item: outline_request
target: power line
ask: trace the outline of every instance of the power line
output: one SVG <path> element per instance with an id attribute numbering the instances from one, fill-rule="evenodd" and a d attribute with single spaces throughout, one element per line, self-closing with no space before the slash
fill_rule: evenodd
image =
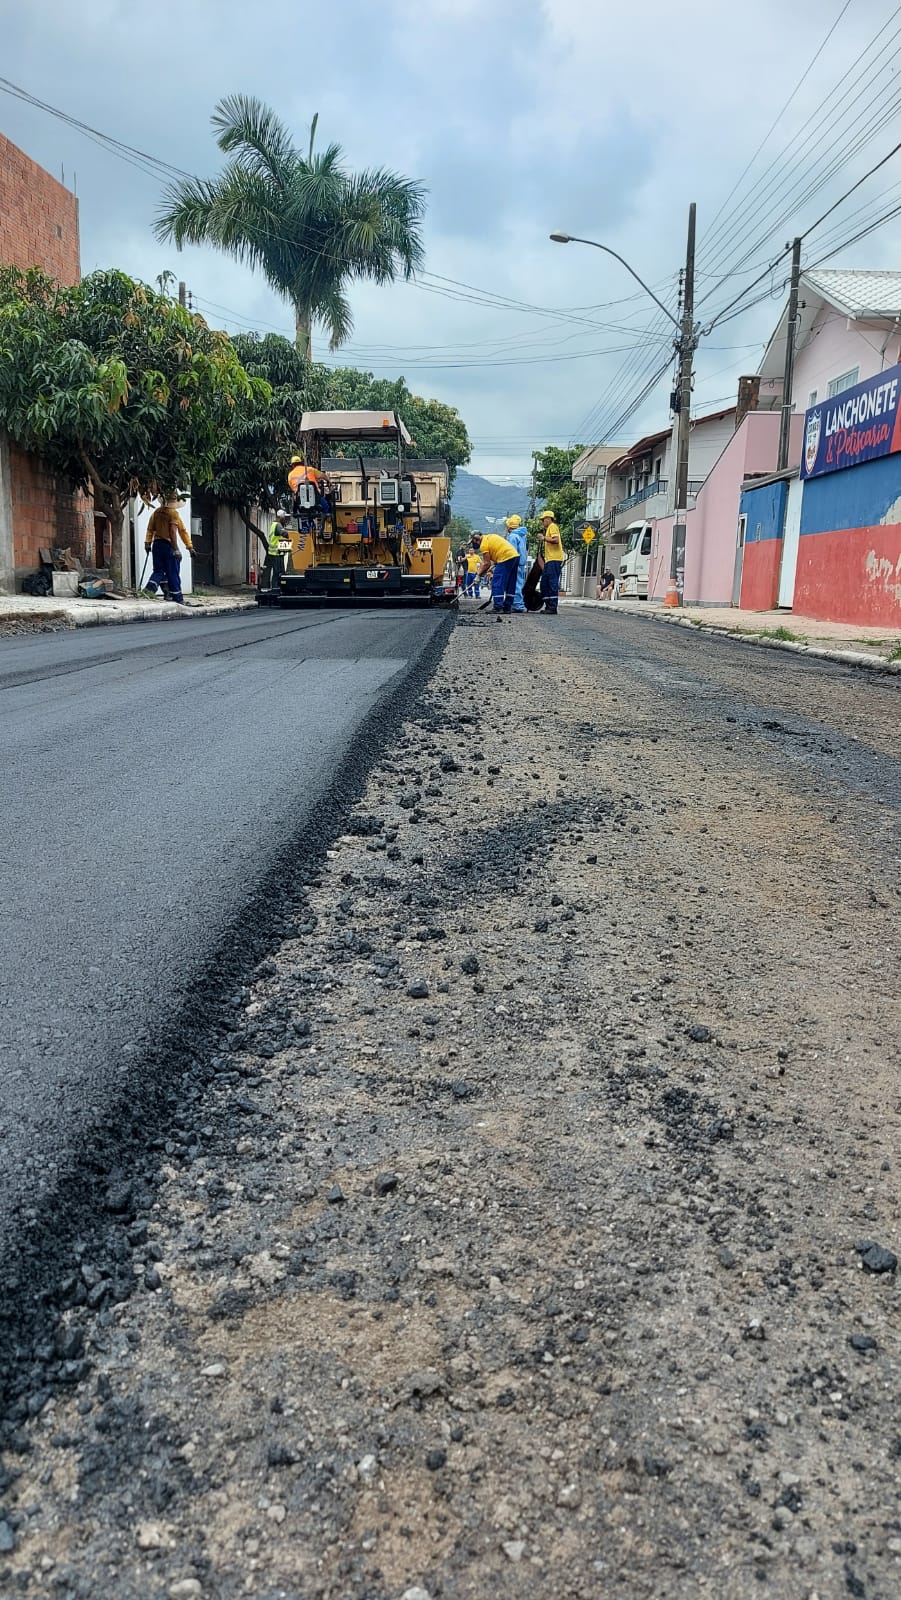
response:
<path id="1" fill-rule="evenodd" d="M 716 236 L 716 225 L 723 212 L 741 185 L 806 80 L 849 8 L 852 0 L 844 0 L 842 7 L 807 66 L 751 157 L 709 225 L 704 242 L 708 249 Z"/>
<path id="2" fill-rule="evenodd" d="M 901 48 L 897 46 L 888 60 L 867 78 L 867 68 L 851 83 L 850 90 L 862 84 L 857 93 L 845 101 L 837 118 L 813 112 L 794 138 L 790 151 L 794 161 L 818 140 L 822 128 L 828 127 L 832 140 L 823 148 L 819 148 L 815 160 L 804 170 L 766 181 L 776 162 L 772 164 L 743 199 L 744 212 L 752 215 L 751 227 L 760 227 L 761 218 L 773 218 L 776 210 L 775 197 L 781 194 L 784 198 L 778 203 L 784 206 L 790 194 L 793 209 L 803 205 L 852 157 L 868 143 L 883 124 L 886 116 L 897 107 L 897 97 L 893 100 L 894 86 L 888 83 L 879 92 L 880 98 L 873 99 L 870 86 L 890 69 Z M 741 242 L 729 246 L 742 224 L 732 223 L 718 242 L 715 265 L 724 260 L 729 247 L 741 249 Z M 835 98 L 839 89 L 855 66 L 867 55 L 901 9 L 899 8 L 834 86 L 831 97 Z M 786 220 L 789 213 L 784 213 L 770 223 L 760 239 L 746 250 L 745 257 L 734 262 L 732 270 L 737 271 L 747 257 Z M 812 182 L 811 176 L 837 147 L 841 150 L 838 159 Z M 856 142 L 848 146 L 851 132 L 868 115 L 871 121 L 856 135 Z M 865 107 L 849 125 L 844 126 L 857 103 L 866 98 Z M 901 35 L 900 26 L 888 42 L 893 45 Z M 809 128 L 805 139 L 798 143 L 799 135 Z M 763 210 L 770 196 L 769 210 Z M 809 186 L 799 193 L 805 183 Z"/>

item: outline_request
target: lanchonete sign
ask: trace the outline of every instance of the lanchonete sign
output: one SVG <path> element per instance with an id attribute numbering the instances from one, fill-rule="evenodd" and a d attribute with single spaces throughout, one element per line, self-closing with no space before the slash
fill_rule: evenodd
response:
<path id="1" fill-rule="evenodd" d="M 901 365 L 897 365 L 810 409 L 806 412 L 800 477 L 805 479 L 849 467 L 901 450 Z"/>

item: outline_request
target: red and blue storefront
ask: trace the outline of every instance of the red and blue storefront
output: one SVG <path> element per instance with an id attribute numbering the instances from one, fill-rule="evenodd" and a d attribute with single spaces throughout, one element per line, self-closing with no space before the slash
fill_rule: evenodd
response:
<path id="1" fill-rule="evenodd" d="M 807 411 L 800 474 L 803 489 L 797 533 L 797 555 L 786 547 L 785 558 L 796 561 L 791 606 L 799 614 L 824 620 L 901 627 L 901 366 L 896 366 Z M 775 605 L 778 592 L 789 487 L 784 478 L 744 488 L 740 509 L 747 518 L 740 605 L 761 610 Z"/>

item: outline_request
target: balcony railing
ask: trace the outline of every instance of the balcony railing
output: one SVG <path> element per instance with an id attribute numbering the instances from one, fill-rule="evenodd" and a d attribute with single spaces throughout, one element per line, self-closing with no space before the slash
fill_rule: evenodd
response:
<path id="1" fill-rule="evenodd" d="M 659 495 L 666 494 L 668 487 L 668 479 L 658 479 L 614 505 L 612 514 L 615 516 Z"/>

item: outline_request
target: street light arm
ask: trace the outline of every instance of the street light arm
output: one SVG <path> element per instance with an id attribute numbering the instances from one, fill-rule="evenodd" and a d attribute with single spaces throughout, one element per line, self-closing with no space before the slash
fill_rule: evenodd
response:
<path id="1" fill-rule="evenodd" d="M 681 323 L 659 299 L 624 258 L 611 248 L 594 240 L 559 233 L 549 235 L 556 242 L 581 242 L 601 250 L 610 255 L 620 263 L 664 313 L 681 334 Z"/>

